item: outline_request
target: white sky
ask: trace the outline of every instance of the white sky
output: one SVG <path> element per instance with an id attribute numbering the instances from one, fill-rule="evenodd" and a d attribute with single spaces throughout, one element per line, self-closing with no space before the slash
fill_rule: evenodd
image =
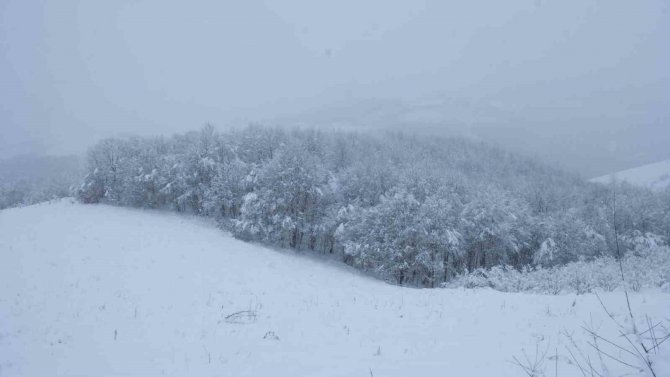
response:
<path id="1" fill-rule="evenodd" d="M 151 134 L 179 132 L 194 129 L 208 121 L 220 126 L 257 119 L 266 119 L 363 98 L 414 99 L 448 96 L 498 107 L 514 113 L 513 121 L 500 122 L 491 129 L 477 129 L 484 137 L 529 154 L 535 154 L 587 175 L 670 157 L 670 3 L 664 0 L 599 0 L 347 1 L 179 1 L 157 0 L 123 1 L 65 1 L 1 0 L 0 13 L 0 158 L 23 153 L 78 153 L 101 137 L 130 133 Z"/>

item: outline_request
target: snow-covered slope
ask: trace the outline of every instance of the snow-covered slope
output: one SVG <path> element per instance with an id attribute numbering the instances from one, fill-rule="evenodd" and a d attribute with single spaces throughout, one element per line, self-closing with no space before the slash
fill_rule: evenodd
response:
<path id="1" fill-rule="evenodd" d="M 651 188 L 653 190 L 662 190 L 670 186 L 670 160 L 663 161 L 634 168 L 594 178 L 590 181 L 597 182 L 606 184 L 610 183 L 613 179 L 619 181 L 626 181 L 631 184 L 639 186 Z"/>
<path id="2" fill-rule="evenodd" d="M 5 376 L 305 376 L 518 376 L 524 373 L 509 361 L 525 349 L 532 359 L 537 348 L 559 351 L 559 376 L 580 376 L 581 372 L 568 364 L 565 350 L 568 340 L 558 335 L 561 330 L 574 331 L 576 342 L 586 339 L 579 326 L 590 322 L 605 335 L 616 337 L 616 330 L 592 295 L 539 296 L 524 294 L 507 294 L 486 290 L 419 290 L 392 286 L 363 276 L 338 265 L 236 241 L 204 221 L 171 214 L 74 203 L 66 201 L 0 211 L 0 375 Z M 649 292 L 631 296 L 634 309 L 660 319 L 670 314 L 670 294 Z M 603 294 L 603 299 L 614 314 L 622 318 L 626 307 L 620 294 Z M 544 367 L 553 375 L 554 361 L 548 360 Z"/>

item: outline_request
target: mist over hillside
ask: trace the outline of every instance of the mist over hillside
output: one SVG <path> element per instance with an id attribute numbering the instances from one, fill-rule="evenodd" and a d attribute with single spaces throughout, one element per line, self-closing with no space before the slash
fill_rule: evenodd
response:
<path id="1" fill-rule="evenodd" d="M 656 117 L 653 109 L 643 104 L 635 105 L 639 112 L 648 114 L 644 120 L 635 121 L 635 125 L 626 124 L 627 116 L 614 114 L 625 110 L 612 108 L 610 101 L 613 94 L 604 93 L 602 98 L 564 98 L 527 95 L 523 99 L 500 96 L 467 96 L 457 93 L 445 93 L 415 98 L 389 97 L 350 98 L 281 116 L 269 117 L 263 123 L 291 126 L 296 124 L 324 129 L 371 130 L 387 130 L 433 136 L 462 137 L 486 142 L 504 149 L 589 178 L 670 158 L 670 152 L 665 146 L 670 144 L 667 121 Z"/>
<path id="2" fill-rule="evenodd" d="M 221 126 L 255 123 L 274 124 L 313 126 L 346 122 L 349 128 L 389 128 L 411 132 L 421 130 L 440 135 L 469 135 L 590 178 L 670 158 L 670 89 L 668 41 L 670 18 L 667 1 L 532 0 L 461 3 L 434 0 L 361 2 L 349 0 L 318 6 L 290 0 L 280 2 L 252 0 L 242 2 L 198 0 L 187 3 L 170 0 L 140 0 L 133 2 L 52 2 L 5 0 L 0 31 L 4 54 L 0 60 L 0 93 L 6 100 L 0 112 L 0 159 L 23 153 L 80 154 L 99 139 L 127 134 L 162 135 L 185 132 L 206 122 Z"/>
<path id="3" fill-rule="evenodd" d="M 62 197 L 71 196 L 73 188 L 77 187 L 83 177 L 85 162 L 80 156 L 57 156 L 23 155 L 6 159 L 0 159 L 0 209 L 22 205 L 27 205 Z"/>

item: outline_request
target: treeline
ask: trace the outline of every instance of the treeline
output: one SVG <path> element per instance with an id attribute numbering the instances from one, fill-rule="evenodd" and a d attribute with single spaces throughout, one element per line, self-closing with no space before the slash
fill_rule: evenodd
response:
<path id="1" fill-rule="evenodd" d="M 611 291 L 623 288 L 637 292 L 644 288 L 659 288 L 663 291 L 670 293 L 670 248 L 656 236 L 648 234 L 631 237 L 624 237 L 620 240 L 625 246 L 627 251 L 623 257 L 620 265 L 618 260 L 611 256 L 603 256 L 587 261 L 581 260 L 551 267 L 535 266 L 528 266 L 518 269 L 507 266 L 495 266 L 489 269 L 478 269 L 466 272 L 444 283 L 443 286 L 452 288 L 463 287 L 467 288 L 486 287 L 505 292 L 528 292 L 555 295 L 565 293 L 583 294 L 598 290 Z M 625 280 L 621 279 L 621 268 L 623 268 Z"/>
<path id="2" fill-rule="evenodd" d="M 465 271 L 505 264 L 518 268 L 530 265 L 554 266 L 583 259 L 614 255 L 613 187 L 589 183 L 578 177 L 490 146 L 458 138 L 423 138 L 396 134 L 363 134 L 305 129 L 288 130 L 255 126 L 220 133 L 208 125 L 199 131 L 171 137 L 106 139 L 94 146 L 88 153 L 88 173 L 77 194 L 81 201 L 147 208 L 163 208 L 217 218 L 222 226 L 239 238 L 284 247 L 335 255 L 346 263 L 396 283 L 434 287 Z M 616 185 L 616 226 L 621 237 L 654 234 L 666 242 L 670 234 L 670 195 L 624 185 Z"/>

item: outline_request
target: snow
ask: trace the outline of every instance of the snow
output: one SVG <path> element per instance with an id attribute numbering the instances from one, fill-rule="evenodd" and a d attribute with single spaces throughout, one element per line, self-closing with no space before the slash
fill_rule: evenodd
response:
<path id="1" fill-rule="evenodd" d="M 92 375 L 99 376 L 443 376 L 519 376 L 525 374 L 511 362 L 513 355 L 522 358 L 524 348 L 533 358 L 536 347 L 559 351 L 559 376 L 580 376 L 581 372 L 568 364 L 565 348 L 570 342 L 558 333 L 567 329 L 579 343 L 587 339 L 579 326 L 592 323 L 604 336 L 616 338 L 616 329 L 593 295 L 548 296 L 504 293 L 487 290 L 412 289 L 389 285 L 362 275 L 338 264 L 290 252 L 277 251 L 235 240 L 202 219 L 161 212 L 78 204 L 68 200 L 0 211 L 0 376 Z M 631 295 L 632 307 L 660 321 L 670 313 L 670 294 L 652 291 Z M 622 322 L 627 311 L 621 293 L 601 294 L 609 310 Z M 547 375 L 553 376 L 554 360 L 547 363 Z"/>
<path id="2" fill-rule="evenodd" d="M 598 177 L 591 179 L 592 182 L 597 182 L 607 184 L 611 182 L 614 179 L 618 181 L 626 181 L 631 184 L 644 187 L 647 187 L 658 191 L 670 187 L 670 160 L 663 161 L 634 168 Z"/>

